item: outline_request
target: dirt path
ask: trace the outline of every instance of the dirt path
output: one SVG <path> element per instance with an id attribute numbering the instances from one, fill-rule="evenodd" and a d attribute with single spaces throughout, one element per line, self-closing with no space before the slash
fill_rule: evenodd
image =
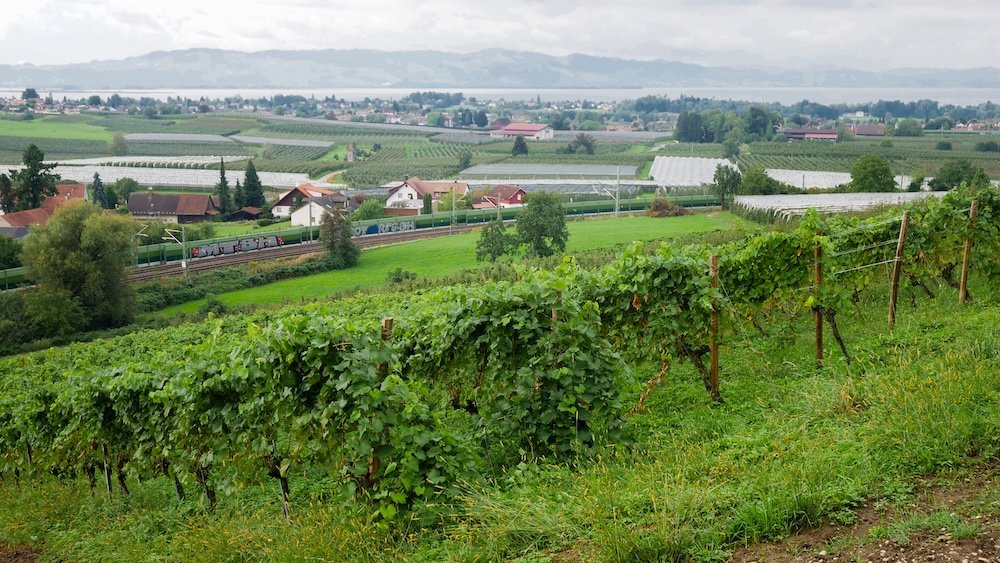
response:
<path id="1" fill-rule="evenodd" d="M 20 548 L 12 549 L 0 548 L 0 563 L 25 563 L 34 562 L 39 560 L 39 552 L 28 548 Z"/>
<path id="2" fill-rule="evenodd" d="M 743 563 L 756 562 L 801 563 L 824 562 L 932 562 L 1000 563 L 1000 464 L 983 465 L 958 477 L 918 479 L 912 492 L 904 493 L 895 501 L 886 500 L 868 504 L 855 512 L 853 523 L 846 525 L 826 525 L 811 529 L 781 541 L 757 545 L 737 550 L 729 561 Z"/>

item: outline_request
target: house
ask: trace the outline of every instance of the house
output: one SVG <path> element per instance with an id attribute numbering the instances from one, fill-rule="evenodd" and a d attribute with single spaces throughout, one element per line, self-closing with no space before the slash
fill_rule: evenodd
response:
<path id="1" fill-rule="evenodd" d="M 441 196 L 454 191 L 461 196 L 469 192 L 468 184 L 455 181 L 440 181 L 436 182 L 424 181 L 414 177 L 406 180 L 390 188 L 385 206 L 386 215 L 398 216 L 419 215 L 423 208 L 423 201 L 425 194 L 429 194 L 435 207 Z"/>
<path id="2" fill-rule="evenodd" d="M 524 203 L 524 199 L 527 194 L 524 189 L 517 186 L 507 185 L 498 185 L 493 188 L 483 196 L 481 200 L 473 203 L 473 208 L 478 209 L 491 209 L 513 207 L 522 207 Z"/>
<path id="3" fill-rule="evenodd" d="M 311 199 L 304 205 L 291 213 L 291 226 L 295 227 L 304 226 L 315 226 L 320 224 L 325 213 L 351 213 L 359 206 L 354 200 L 341 193 L 335 193 L 329 196 L 319 197 Z"/>
<path id="4" fill-rule="evenodd" d="M 329 196 L 335 193 L 330 190 L 320 188 L 308 183 L 298 185 L 298 186 L 281 194 L 278 199 L 272 207 L 271 212 L 274 217 L 290 217 L 293 208 L 298 204 L 314 198 Z"/>
<path id="5" fill-rule="evenodd" d="M 498 118 L 489 123 L 488 129 L 492 131 L 496 131 L 501 130 L 511 124 L 511 120 L 507 118 Z"/>
<path id="6" fill-rule="evenodd" d="M 801 128 L 786 128 L 781 131 L 788 140 L 819 140 L 836 142 L 838 139 L 838 131 L 833 129 Z"/>
<path id="7" fill-rule="evenodd" d="M 228 215 L 228 220 L 255 220 L 259 218 L 262 212 L 263 211 L 259 208 L 247 206 L 233 212 Z"/>
<path id="8" fill-rule="evenodd" d="M 44 199 L 38 208 L 3 214 L 0 214 L 0 229 L 9 236 L 20 238 L 27 234 L 28 227 L 35 225 L 45 226 L 54 213 L 56 209 L 68 201 L 87 199 L 87 190 L 84 184 L 61 184 L 56 186 L 57 194 Z"/>
<path id="9" fill-rule="evenodd" d="M 209 220 L 221 213 L 215 197 L 204 194 L 177 194 L 155 193 L 151 190 L 144 192 L 135 192 L 130 195 L 127 206 L 128 210 L 136 219 L 145 220 L 159 220 L 171 223 L 185 224 Z"/>
<path id="10" fill-rule="evenodd" d="M 522 136 L 526 139 L 539 140 L 548 140 L 553 138 L 554 134 L 552 129 L 549 125 L 543 124 L 519 123 L 512 123 L 499 130 L 490 131 L 490 136 L 497 138 L 510 138 L 518 136 Z"/>
<path id="11" fill-rule="evenodd" d="M 854 124 L 849 127 L 852 133 L 857 136 L 884 136 L 885 132 L 885 126 L 882 124 Z"/>
<path id="12" fill-rule="evenodd" d="M 352 163 L 356 161 L 356 148 L 353 142 L 347 148 L 345 154 L 345 162 Z"/>

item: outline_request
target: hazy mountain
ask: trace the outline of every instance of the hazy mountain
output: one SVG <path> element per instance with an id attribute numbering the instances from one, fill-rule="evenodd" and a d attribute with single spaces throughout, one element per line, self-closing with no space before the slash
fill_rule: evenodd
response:
<path id="1" fill-rule="evenodd" d="M 246 52 L 204 49 L 160 51 L 120 60 L 64 65 L 0 65 L 0 87 L 16 88 L 28 86 L 44 89 L 238 88 L 412 87 L 417 88 L 459 87 L 500 88 L 613 88 L 691 86 L 882 87 L 1000 87 L 1000 69 L 898 69 L 876 72 L 834 68 L 819 68 L 796 71 L 711 67 L 665 60 L 643 61 L 581 55 L 558 57 L 531 52 L 491 49 L 465 54 L 431 51 L 391 52 L 368 50 L 319 50 Z"/>

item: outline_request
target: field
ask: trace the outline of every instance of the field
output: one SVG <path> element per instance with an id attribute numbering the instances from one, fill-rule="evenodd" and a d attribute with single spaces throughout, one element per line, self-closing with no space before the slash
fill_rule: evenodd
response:
<path id="1" fill-rule="evenodd" d="M 98 559 L 416 561 L 699 561 L 754 560 L 760 543 L 824 525 L 837 527 L 890 512 L 904 517 L 872 527 L 867 538 L 894 548 L 927 533 L 943 542 L 997 537 L 996 460 L 1000 452 L 1000 345 L 997 267 L 996 193 L 982 192 L 986 223 L 977 225 L 973 303 L 959 306 L 955 289 L 935 283 L 933 261 L 954 258 L 969 193 L 913 207 L 912 243 L 904 258 L 908 274 L 931 281 L 932 293 L 904 283 L 895 328 L 886 327 L 888 289 L 884 268 L 828 277 L 816 301 L 798 292 L 812 278 L 813 248 L 848 249 L 892 233 L 899 209 L 871 218 L 832 218 L 794 230 L 761 233 L 709 247 L 632 249 L 611 260 L 606 252 L 581 258 L 607 266 L 593 273 L 565 264 L 552 271 L 522 270 L 514 283 L 485 281 L 449 288 L 426 288 L 418 282 L 393 291 L 249 316 L 238 315 L 0 361 L 11 377 L 0 380 L 10 415 L 0 419 L 4 468 L 19 467 L 17 478 L 0 482 L 0 546 L 38 550 L 51 560 Z M 920 483 L 937 476 L 959 482 L 977 473 L 986 476 L 982 496 L 944 514 L 917 515 Z M 691 361 L 711 333 L 715 311 L 720 316 L 721 394 L 714 402 Z M 816 363 L 812 306 L 836 307 L 847 354 L 830 341 Z M 839 558 L 848 546 L 819 539 L 775 560 Z M 84 474 L 108 457 L 118 463 L 109 496 Z M 846 267 L 871 256 L 826 252 L 825 266 Z M 721 256 L 720 282 L 709 284 L 708 254 Z M 396 318 L 391 333 L 378 325 L 383 315 Z M 602 237 L 578 236 L 584 248 Z M 622 427 L 606 416 L 621 411 Z"/>
<path id="2" fill-rule="evenodd" d="M 354 289 L 375 287 L 385 283 L 387 274 L 398 267 L 416 274 L 422 278 L 444 276 L 466 268 L 476 268 L 475 245 L 478 238 L 477 232 L 391 246 L 365 251 L 358 267 L 290 280 L 218 296 L 223 303 L 235 306 L 295 302 L 301 299 L 315 299 Z M 570 235 L 567 252 L 576 252 L 612 246 L 636 240 L 653 240 L 661 238 L 731 228 L 740 222 L 737 218 L 725 213 L 708 215 L 703 214 L 667 219 L 652 219 L 644 217 L 632 217 L 569 222 Z M 162 310 L 159 314 L 167 316 L 197 311 L 204 301 L 200 300 Z"/>
<path id="3" fill-rule="evenodd" d="M 919 172 L 932 177 L 948 159 L 966 158 L 976 166 L 982 167 L 994 178 L 1000 177 L 1000 155 L 975 151 L 975 144 L 990 137 L 978 135 L 946 133 L 942 134 L 928 134 L 918 137 L 857 138 L 850 141 L 837 143 L 821 142 L 753 143 L 740 154 L 739 161 L 742 166 L 761 166 L 765 168 L 811 170 L 837 172 L 849 172 L 857 158 L 866 154 L 875 154 L 889 160 L 894 174 L 912 175 Z M 951 142 L 951 150 L 936 149 L 938 142 Z"/>
<path id="4" fill-rule="evenodd" d="M 27 121 L 16 121 L 0 119 L 0 137 L 21 137 L 43 139 L 54 139 L 77 140 L 110 142 L 113 136 L 109 131 L 78 118 L 47 116 Z"/>

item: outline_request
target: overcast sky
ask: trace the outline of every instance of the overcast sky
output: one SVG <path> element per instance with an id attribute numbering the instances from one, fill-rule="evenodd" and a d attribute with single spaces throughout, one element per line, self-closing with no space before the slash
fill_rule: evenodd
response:
<path id="1" fill-rule="evenodd" d="M 497 47 L 557 54 L 581 53 L 642 59 L 657 58 L 714 65 L 802 68 L 817 64 L 869 69 L 910 66 L 963 68 L 1000 65 L 1000 49 L 996 49 L 992 23 L 1000 21 L 1000 3 L 996 0 L 966 0 L 952 3 L 933 0 L 653 0 L 618 2 L 582 0 L 287 0 L 176 0 L 151 2 L 147 0 L 36 0 L 5 3 L 0 12 L 0 63 L 59 64 L 123 58 L 153 51 L 200 47 L 241 50 L 347 48 L 398 50 L 426 49 L 465 52 Z"/>

